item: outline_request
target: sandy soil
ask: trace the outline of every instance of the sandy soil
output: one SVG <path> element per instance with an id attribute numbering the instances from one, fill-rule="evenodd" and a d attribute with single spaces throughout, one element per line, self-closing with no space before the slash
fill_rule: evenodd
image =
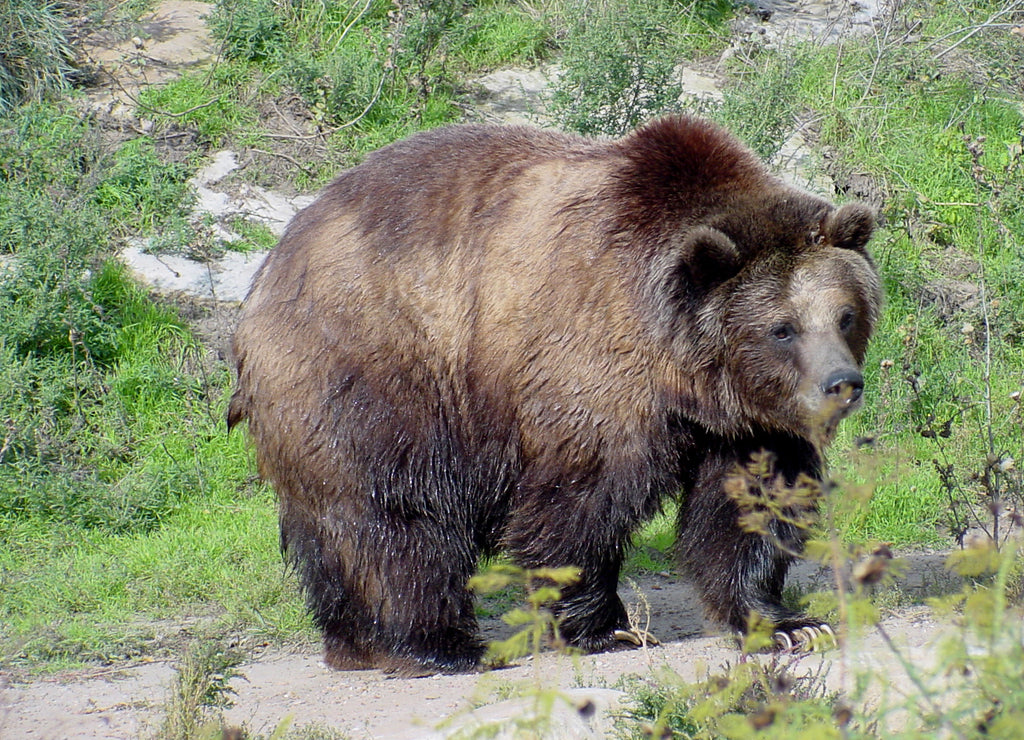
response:
<path id="1" fill-rule="evenodd" d="M 231 685 L 236 694 L 223 716 L 228 723 L 266 736 L 286 722 L 293 727 L 314 724 L 340 731 L 349 738 L 435 738 L 488 724 L 499 726 L 512 738 L 520 724 L 539 714 L 551 718 L 549 737 L 572 738 L 606 737 L 624 697 L 616 683 L 623 677 L 667 669 L 690 681 L 742 660 L 736 642 L 703 621 L 693 589 L 675 574 L 650 574 L 619 591 L 662 645 L 572 658 L 551 652 L 528 658 L 511 667 L 486 673 L 409 679 L 391 678 L 376 671 L 338 672 L 325 668 L 314 645 L 289 651 L 271 647 L 243 663 Z M 176 670 L 170 662 L 152 661 L 70 672 L 30 682 L 14 682 L 14 676 L 0 674 L 0 737 L 51 740 L 74 738 L 89 739 L 150 737 L 160 726 Z M 842 648 L 819 654 L 798 654 L 784 657 L 794 675 L 823 675 L 830 689 L 850 689 L 855 674 L 869 669 L 887 685 L 875 687 L 878 696 L 911 688 L 896 656 L 876 632 L 842 642 Z M 918 668 L 928 667 L 934 656 L 938 638 L 949 628 L 936 622 L 923 607 L 892 610 L 882 623 L 897 645 Z M 916 555 L 906 559 L 908 570 L 902 581 L 904 592 L 914 597 L 949 590 L 955 583 L 942 571 L 940 555 Z M 792 577 L 806 589 L 826 586 L 830 574 L 801 563 Z M 488 638 L 502 637 L 509 629 L 494 620 L 483 625 Z M 542 688 L 544 697 L 557 697 L 549 713 L 537 695 Z"/>

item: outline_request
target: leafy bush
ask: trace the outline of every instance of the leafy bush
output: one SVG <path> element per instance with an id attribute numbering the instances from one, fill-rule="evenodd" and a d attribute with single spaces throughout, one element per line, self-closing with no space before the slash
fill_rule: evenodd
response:
<path id="1" fill-rule="evenodd" d="M 723 91 L 723 99 L 720 105 L 708 107 L 707 113 L 732 131 L 765 160 L 771 160 L 794 128 L 799 110 L 797 89 L 794 83 L 799 80 L 806 60 L 799 49 L 788 49 L 784 54 L 757 49 L 751 52 L 751 58 L 736 66 L 733 80 Z"/>
<path id="2" fill-rule="evenodd" d="M 280 53 L 281 49 L 288 46 L 289 40 L 284 18 L 280 10 L 280 4 L 272 0 L 219 0 L 211 14 L 208 23 L 212 33 L 224 42 L 224 54 L 230 58 L 260 63 L 267 62 Z"/>
<path id="3" fill-rule="evenodd" d="M 600 2 L 571 4 L 567 20 L 568 30 L 560 44 L 563 72 L 556 83 L 552 102 L 555 114 L 562 125 L 579 133 L 621 135 L 656 114 L 677 109 L 679 92 L 674 76 L 675 67 L 696 49 L 709 43 L 708 29 L 720 25 L 732 10 L 732 4 L 723 0 L 711 2 L 693 2 L 684 7 L 671 0 L 601 0 Z"/>
<path id="4" fill-rule="evenodd" d="M 88 120 L 68 106 L 49 103 L 32 103 L 21 107 L 15 115 L 3 120 L 4 135 L 0 137 L 0 197 L 10 200 L 0 211 L 0 252 L 15 253 L 19 246 L 32 238 L 18 219 L 31 217 L 32 202 L 21 198 L 52 199 L 56 205 L 82 195 L 91 188 L 93 170 L 104 154 L 99 132 L 93 128 Z"/>
<path id="5" fill-rule="evenodd" d="M 170 352 L 188 337 L 172 314 L 155 309 L 115 262 L 100 266 L 93 275 L 51 286 L 43 275 L 67 276 L 66 265 L 58 267 L 27 248 L 20 253 L 15 277 L 0 284 L 0 309 L 13 319 L 0 329 L 3 375 L 0 393 L 8 433 L 0 463 L 0 515 L 35 517 L 81 527 L 99 527 L 114 531 L 137 530 L 155 526 L 175 505 L 183 492 L 197 488 L 189 469 L 151 469 L 151 461 L 131 448 L 138 417 L 149 410 L 139 407 L 139 399 L 169 392 L 179 396 L 189 389 L 152 359 L 153 353 Z M 155 327 L 177 330 L 178 339 L 167 342 L 156 341 Z M 147 461 L 137 471 L 131 469 L 141 461 Z M 140 343 L 150 348 L 140 353 Z"/>
<path id="6" fill-rule="evenodd" d="M 0 283 L 0 311 L 7 319 L 0 324 L 0 341 L 23 356 L 48 357 L 66 353 L 77 357 L 79 361 L 105 363 L 112 359 L 115 349 L 114 330 L 106 323 L 102 307 L 93 300 L 91 289 L 98 245 L 107 244 L 107 225 L 100 215 L 80 202 L 61 204 L 40 196 L 16 192 L 0 194 L 0 201 L 5 207 L 0 222 L 7 234 L 24 240 L 18 245 L 17 260 Z"/>
<path id="7" fill-rule="evenodd" d="M 457 119 L 456 94 L 459 74 L 503 63 L 532 63 L 547 51 L 551 32 L 542 15 L 514 3 L 479 3 L 462 0 L 412 0 L 394 3 L 377 0 L 352 0 L 342 3 L 309 2 L 283 4 L 260 0 L 227 0 L 217 5 L 211 23 L 213 34 L 224 41 L 229 58 L 256 66 L 264 77 L 302 95 L 319 127 L 338 146 L 360 154 L 419 130 L 453 122 Z"/>

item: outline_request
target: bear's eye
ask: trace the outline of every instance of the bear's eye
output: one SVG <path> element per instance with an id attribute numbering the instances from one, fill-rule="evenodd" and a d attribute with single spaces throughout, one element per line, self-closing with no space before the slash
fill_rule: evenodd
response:
<path id="1" fill-rule="evenodd" d="M 783 323 L 775 326 L 771 329 L 771 334 L 778 342 L 790 342 L 796 335 L 796 331 L 792 324 L 788 323 Z"/>
<path id="2" fill-rule="evenodd" d="M 844 333 L 848 332 L 853 327 L 855 316 L 853 310 L 848 309 L 840 316 L 839 329 Z"/>

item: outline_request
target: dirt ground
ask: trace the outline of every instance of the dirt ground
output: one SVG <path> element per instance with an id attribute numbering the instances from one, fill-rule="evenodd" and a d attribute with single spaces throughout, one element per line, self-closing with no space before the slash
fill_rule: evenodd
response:
<path id="1" fill-rule="evenodd" d="M 550 717 L 548 738 L 598 738 L 610 735 L 614 715 L 628 705 L 617 686 L 620 678 L 666 669 L 692 681 L 742 660 L 736 642 L 702 620 L 694 591 L 675 574 L 648 574 L 619 591 L 627 605 L 635 605 L 641 621 L 662 641 L 661 645 L 579 657 L 545 653 L 505 669 L 475 674 L 406 679 L 388 677 L 377 671 L 337 672 L 323 666 L 316 646 L 265 649 L 239 666 L 239 676 L 231 681 L 233 704 L 223 711 L 226 723 L 266 737 L 285 724 L 293 728 L 310 725 L 334 729 L 349 738 L 389 738 L 396 740 L 445 737 L 482 726 L 502 727 L 504 737 L 518 737 L 523 723 L 538 715 Z M 152 661 L 75 671 L 25 683 L 12 683 L 13 676 L 0 674 L 0 738 L 43 740 L 148 737 L 160 728 L 176 669 L 170 662 Z M 872 690 L 879 699 L 897 697 L 912 686 L 895 653 L 876 632 L 844 641 L 842 648 L 818 654 L 798 654 L 784 657 L 793 675 L 822 675 L 829 689 L 852 689 L 854 676 L 869 669 L 884 684 Z M 931 665 L 939 637 L 950 628 L 935 621 L 924 607 L 905 607 L 888 612 L 882 625 L 904 656 L 920 669 Z M 908 556 L 902 589 L 911 599 L 950 590 L 955 584 L 942 570 L 942 555 L 918 555 Z M 807 589 L 826 585 L 830 574 L 803 563 L 795 570 L 794 579 Z M 483 626 L 488 638 L 500 637 L 509 630 L 494 619 Z M 543 700 L 556 697 L 549 712 Z"/>

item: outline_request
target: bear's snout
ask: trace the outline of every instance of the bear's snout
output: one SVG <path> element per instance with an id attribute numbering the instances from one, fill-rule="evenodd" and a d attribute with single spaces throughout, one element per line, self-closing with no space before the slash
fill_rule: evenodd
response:
<path id="1" fill-rule="evenodd" d="M 826 397 L 844 409 L 851 410 L 856 406 L 861 399 L 864 385 L 862 373 L 854 369 L 844 369 L 831 374 L 822 385 L 822 390 Z"/>

